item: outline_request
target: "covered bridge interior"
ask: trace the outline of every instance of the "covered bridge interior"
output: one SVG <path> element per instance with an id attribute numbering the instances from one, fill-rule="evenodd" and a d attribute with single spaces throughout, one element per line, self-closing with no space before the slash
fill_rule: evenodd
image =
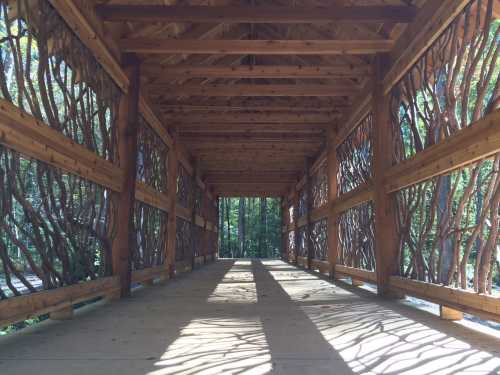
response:
<path id="1" fill-rule="evenodd" d="M 4 333 L 35 319 L 44 322 L 0 338 L 0 372 L 7 374 L 155 374 L 382 374 L 497 374 L 500 370 L 500 65 L 500 4 L 498 0 L 301 0 L 297 1 L 35 0 L 0 0 L 0 328 Z M 282 260 L 218 260 L 218 198 L 230 196 L 281 197 L 282 206 Z M 437 305 L 439 317 L 408 306 L 407 295 Z M 482 332 L 469 327 L 479 321 Z"/>

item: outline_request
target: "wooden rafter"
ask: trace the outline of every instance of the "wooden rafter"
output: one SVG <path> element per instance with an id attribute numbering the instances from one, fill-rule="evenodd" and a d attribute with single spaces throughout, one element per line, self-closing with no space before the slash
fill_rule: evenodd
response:
<path id="1" fill-rule="evenodd" d="M 149 90 L 156 92 L 160 91 L 163 96 L 179 96 L 183 97 L 194 96 L 231 97 L 236 97 L 241 96 L 246 97 L 267 96 L 271 97 L 276 96 L 315 97 L 327 97 L 346 96 L 355 94 L 358 90 L 354 84 L 346 85 L 347 84 L 324 85 L 274 85 L 270 84 L 254 85 L 241 84 L 235 85 L 221 85 L 217 84 L 197 85 L 190 84 L 182 85 L 170 85 L 154 84 L 149 86 Z"/>
<path id="2" fill-rule="evenodd" d="M 215 123 L 219 124 L 228 123 L 311 123 L 330 123 L 335 119 L 331 115 L 318 113 L 298 113 L 294 114 L 273 112 L 269 113 L 263 112 L 265 113 L 238 113 L 222 114 L 218 113 L 212 114 L 185 114 L 181 115 L 165 116 L 165 120 L 171 123 L 181 124 L 192 123 L 206 123 L 204 124 Z"/>
<path id="3" fill-rule="evenodd" d="M 185 40 L 142 38 L 122 39 L 119 44 L 124 52 L 150 54 L 192 54 L 257 55 L 361 55 L 389 52 L 392 48 L 395 41 L 389 40 L 228 40 Z"/>
<path id="4" fill-rule="evenodd" d="M 160 77 L 161 79 L 200 78 L 291 78 L 316 79 L 328 79 L 338 77 L 357 77 L 371 75 L 371 68 L 368 66 L 352 66 L 348 65 L 326 66 L 307 66 L 299 65 L 295 66 L 283 65 L 265 65 L 261 66 L 257 65 L 253 66 L 238 65 L 232 66 L 195 66 L 189 65 L 169 66 L 147 65 L 142 67 L 142 70 L 146 75 Z"/>
<path id="5" fill-rule="evenodd" d="M 416 8 L 409 6 L 355 6 L 347 7 L 329 6 L 325 7 L 283 6 L 259 6 L 255 7 L 243 6 L 179 6 L 145 5 L 138 6 L 130 5 L 103 5 L 96 8 L 98 14 L 106 21 L 141 22 L 178 22 L 201 23 L 271 23 L 275 24 L 282 23 L 309 23 L 352 22 L 375 22 L 379 23 L 388 22 L 403 23 L 412 21 L 416 14 Z"/>

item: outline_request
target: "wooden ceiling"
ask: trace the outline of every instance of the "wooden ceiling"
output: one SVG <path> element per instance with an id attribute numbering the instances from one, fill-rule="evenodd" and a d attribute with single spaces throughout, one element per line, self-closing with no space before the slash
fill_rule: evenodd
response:
<path id="1" fill-rule="evenodd" d="M 216 195 L 284 195 L 289 187 L 301 174 L 307 161 L 318 155 L 324 146 L 328 129 L 342 126 L 338 122 L 351 111 L 358 99 L 371 84 L 372 63 L 376 54 L 390 52 L 407 24 L 413 21 L 424 0 L 364 0 L 242 1 L 214 0 L 210 1 L 94 0 L 92 4 L 103 23 L 103 27 L 123 53 L 134 53 L 141 59 L 142 91 L 169 129 L 187 149 L 200 169 L 202 178 Z"/>

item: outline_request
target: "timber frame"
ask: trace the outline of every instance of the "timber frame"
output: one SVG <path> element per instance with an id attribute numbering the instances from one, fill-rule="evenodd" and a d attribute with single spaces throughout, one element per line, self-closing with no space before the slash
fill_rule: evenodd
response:
<path id="1" fill-rule="evenodd" d="M 35 0 L 48 2 L 120 91 L 116 122 L 118 161 L 105 159 L 5 97 L 0 98 L 0 145 L 13 152 L 106 189 L 105 197 L 114 196 L 110 206 L 118 215 L 107 224 L 116 226 L 112 246 L 111 272 L 73 284 L 0 300 L 0 327 L 35 316 L 63 311 L 82 301 L 100 297 L 128 297 L 133 283 L 150 284 L 157 279 L 166 280 L 181 272 L 191 270 L 217 258 L 217 198 L 223 196 L 281 197 L 282 201 L 283 258 L 299 266 L 329 274 L 331 278 L 351 277 L 353 284 L 375 283 L 380 296 L 391 298 L 413 295 L 450 308 L 500 322 L 500 296 L 476 287 L 476 292 L 462 287 L 410 277 L 399 272 L 402 248 L 398 248 L 400 195 L 415 186 L 487 160 L 497 159 L 500 152 L 500 118 L 497 69 L 489 79 L 496 84 L 487 109 L 453 134 L 433 142 L 407 158 L 395 160 L 393 154 L 399 130 L 393 127 L 395 91 L 413 69 L 451 27 L 460 28 L 464 11 L 476 14 L 478 22 L 497 21 L 500 11 L 497 1 L 460 0 L 366 1 L 301 2 L 293 7 L 274 2 L 266 5 L 238 6 L 222 0 L 205 7 L 195 0 L 187 6 L 146 4 L 125 0 L 109 2 L 98 0 Z M 169 152 L 159 162 L 159 187 L 138 178 L 141 120 L 152 132 L 153 144 Z M 142 231 L 134 217 L 144 215 L 140 221 L 160 223 L 161 251 L 156 251 L 152 264 L 145 261 L 143 251 L 131 248 L 131 233 Z M 351 151 L 369 144 L 369 170 L 358 171 L 356 184 L 346 189 L 340 176 Z M 358 249 L 344 245 L 351 234 L 345 224 L 350 221 L 359 224 L 370 241 L 363 243 L 362 262 L 353 255 Z M 0 1 L 18 20 L 24 9 Z M 498 47 L 488 55 L 493 65 L 498 64 Z M 490 199 L 498 204 L 500 193 Z"/>

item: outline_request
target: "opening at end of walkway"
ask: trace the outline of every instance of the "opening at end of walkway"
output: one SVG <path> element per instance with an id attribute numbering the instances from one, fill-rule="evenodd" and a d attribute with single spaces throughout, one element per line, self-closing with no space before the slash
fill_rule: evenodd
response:
<path id="1" fill-rule="evenodd" d="M 49 321 L 0 339 L 0 366 L 2 374 L 100 374 L 104 375 L 235 374 L 402 374 L 428 375 L 447 374 L 498 374 L 500 370 L 500 340 L 392 301 L 379 300 L 360 290 L 355 290 L 346 285 L 332 283 L 278 260 L 222 260 L 167 284 L 139 291 L 130 298 L 83 309 L 75 320 L 63 322 Z"/>

